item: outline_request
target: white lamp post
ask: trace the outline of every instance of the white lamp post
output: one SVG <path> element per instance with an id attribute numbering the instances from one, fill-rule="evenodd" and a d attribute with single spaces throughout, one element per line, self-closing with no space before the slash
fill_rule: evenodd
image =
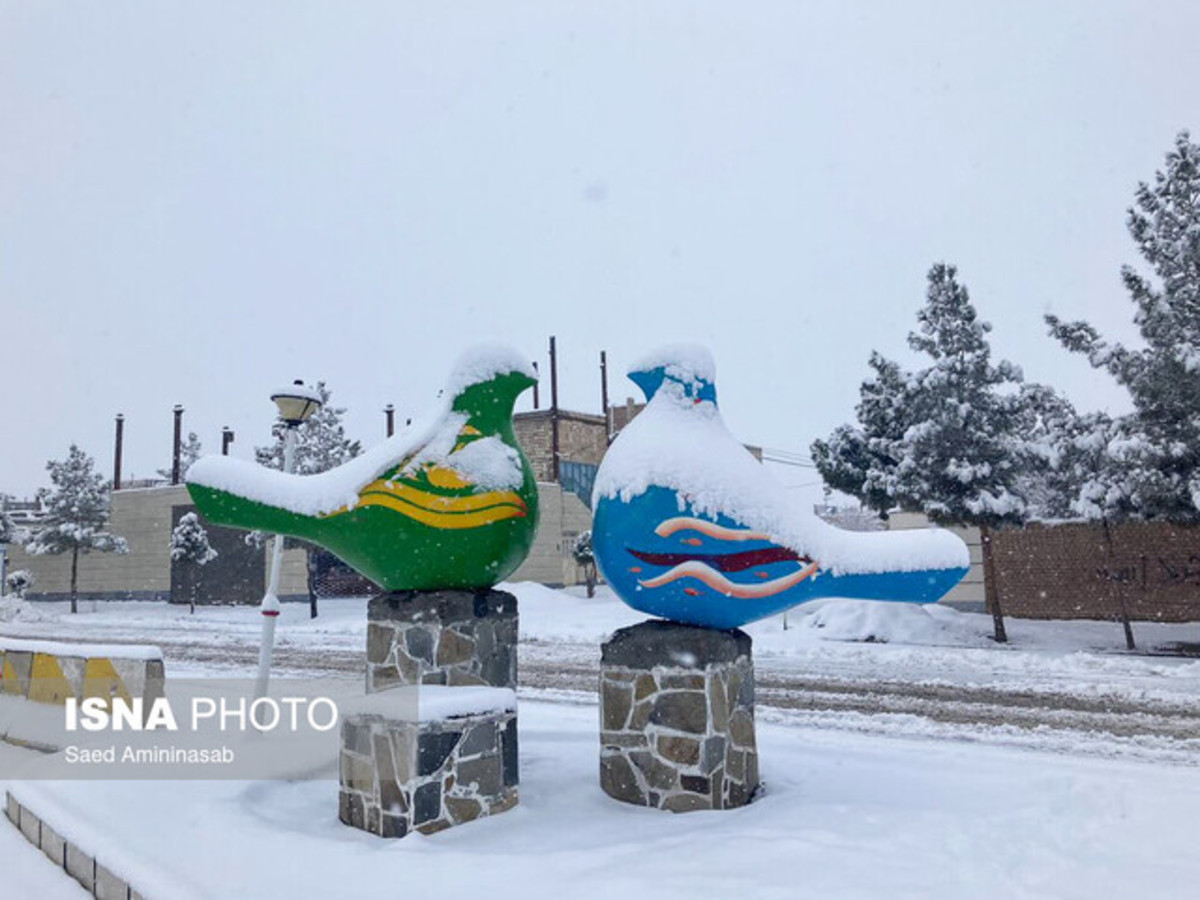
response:
<path id="1" fill-rule="evenodd" d="M 285 427 L 283 438 L 283 472 L 288 473 L 293 472 L 296 435 L 296 429 L 321 407 L 321 400 L 318 392 L 305 386 L 302 381 L 296 380 L 290 387 L 272 393 L 271 398 L 276 404 Z M 255 692 L 256 698 L 266 697 L 267 693 L 276 622 L 280 611 L 278 589 L 284 539 L 283 535 L 276 534 L 272 542 L 272 558 L 268 586 L 260 607 L 263 618 L 258 673 Z"/>

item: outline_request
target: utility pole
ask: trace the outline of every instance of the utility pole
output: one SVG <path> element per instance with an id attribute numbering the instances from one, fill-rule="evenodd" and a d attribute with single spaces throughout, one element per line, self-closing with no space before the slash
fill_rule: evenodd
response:
<path id="1" fill-rule="evenodd" d="M 171 484 L 176 485 L 180 483 L 181 473 L 182 416 L 184 411 L 183 407 L 177 404 L 174 408 L 174 432 L 172 473 Z"/>
<path id="2" fill-rule="evenodd" d="M 605 424 L 606 446 L 612 443 L 612 426 L 609 405 L 606 352 L 602 350 L 600 354 L 601 393 L 602 407 L 602 415 L 604 416 Z"/>
<path id="3" fill-rule="evenodd" d="M 115 420 L 115 437 L 114 452 L 113 475 L 113 485 L 112 490 L 116 491 L 121 489 L 123 443 L 123 433 L 124 419 L 123 414 L 117 413 Z"/>
<path id="4" fill-rule="evenodd" d="M 551 377 L 551 422 L 552 452 L 552 481 L 558 483 L 560 478 L 559 452 L 560 454 L 559 411 L 557 385 L 557 365 L 556 338 L 551 335 L 549 345 Z"/>

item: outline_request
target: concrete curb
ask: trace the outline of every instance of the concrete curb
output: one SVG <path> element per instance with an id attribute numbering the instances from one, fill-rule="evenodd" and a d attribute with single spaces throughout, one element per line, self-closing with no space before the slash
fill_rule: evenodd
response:
<path id="1" fill-rule="evenodd" d="M 22 697 L 34 702 L 62 705 L 69 696 L 79 700 L 90 697 L 109 699 L 117 696 L 128 702 L 133 696 L 151 700 L 163 696 L 165 674 L 160 650 L 151 647 L 131 646 L 127 648 L 128 656 L 122 656 L 120 649 L 102 645 L 90 646 L 86 644 L 68 645 L 51 642 L 0 640 L 0 692 L 6 695 Z"/>
<path id="2" fill-rule="evenodd" d="M 97 900 L 146 900 L 145 896 L 134 888 L 125 880 L 109 869 L 96 857 L 60 835 L 51 825 L 40 818 L 28 808 L 19 804 L 10 792 L 6 792 L 6 812 L 8 820 L 22 833 L 29 842 L 40 849 L 51 862 L 63 869 Z"/>

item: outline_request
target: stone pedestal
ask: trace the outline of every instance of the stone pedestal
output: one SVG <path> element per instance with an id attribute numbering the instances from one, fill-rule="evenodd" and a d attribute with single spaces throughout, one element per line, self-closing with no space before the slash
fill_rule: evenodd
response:
<path id="1" fill-rule="evenodd" d="M 396 592 L 373 596 L 368 607 L 367 678 L 368 710 L 350 711 L 343 720 L 341 737 L 339 817 L 343 823 L 386 837 L 401 837 L 411 831 L 430 833 L 512 808 L 518 801 L 518 754 L 516 704 L 518 622 L 516 598 L 505 592 L 485 588 L 477 591 Z M 479 692 L 479 687 L 502 688 L 510 703 L 443 719 L 421 714 L 422 702 L 436 694 L 438 703 Z"/>
<path id="2" fill-rule="evenodd" d="M 393 592 L 373 596 L 368 607 L 367 662 L 367 693 L 402 685 L 423 684 L 457 685 L 486 685 L 516 689 L 517 679 L 517 657 L 518 617 L 515 596 L 492 588 L 475 591 Z"/>
<path id="3" fill-rule="evenodd" d="M 518 760 L 516 712 L 506 711 L 427 722 L 397 720 L 378 715 L 352 715 L 343 720 L 339 807 L 341 822 L 384 837 L 403 837 L 410 831 L 431 833 L 513 808 L 518 801 Z"/>
<path id="4" fill-rule="evenodd" d="M 600 785 L 608 795 L 625 802 L 677 812 L 740 807 L 750 802 L 759 783 L 754 720 L 754 681 L 751 638 L 741 630 L 723 631 L 654 620 L 617 631 L 602 647 L 600 695 L 601 735 Z"/>

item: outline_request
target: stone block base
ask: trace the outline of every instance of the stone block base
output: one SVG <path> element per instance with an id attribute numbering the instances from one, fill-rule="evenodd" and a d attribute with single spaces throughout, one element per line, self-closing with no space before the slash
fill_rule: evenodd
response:
<path id="1" fill-rule="evenodd" d="M 510 711 L 425 722 L 392 720 L 376 715 L 349 715 L 343 722 L 340 761 L 339 819 L 344 823 L 384 837 L 402 837 L 411 831 L 431 833 L 513 808 L 518 801 L 518 766 L 516 713 Z"/>
<path id="2" fill-rule="evenodd" d="M 678 812 L 737 808 L 750 802 L 759 783 L 754 720 L 754 679 L 750 636 L 739 630 L 723 631 L 654 620 L 617 631 L 602 647 L 600 698 L 601 730 L 600 785 L 609 796 L 624 802 Z"/>
<path id="3" fill-rule="evenodd" d="M 516 597 L 506 592 L 485 588 L 477 591 L 450 590 L 423 592 L 416 591 L 383 593 L 371 598 L 368 609 L 367 662 L 367 693 L 415 684 L 482 685 L 515 689 L 517 685 L 517 652 L 518 622 Z"/>

